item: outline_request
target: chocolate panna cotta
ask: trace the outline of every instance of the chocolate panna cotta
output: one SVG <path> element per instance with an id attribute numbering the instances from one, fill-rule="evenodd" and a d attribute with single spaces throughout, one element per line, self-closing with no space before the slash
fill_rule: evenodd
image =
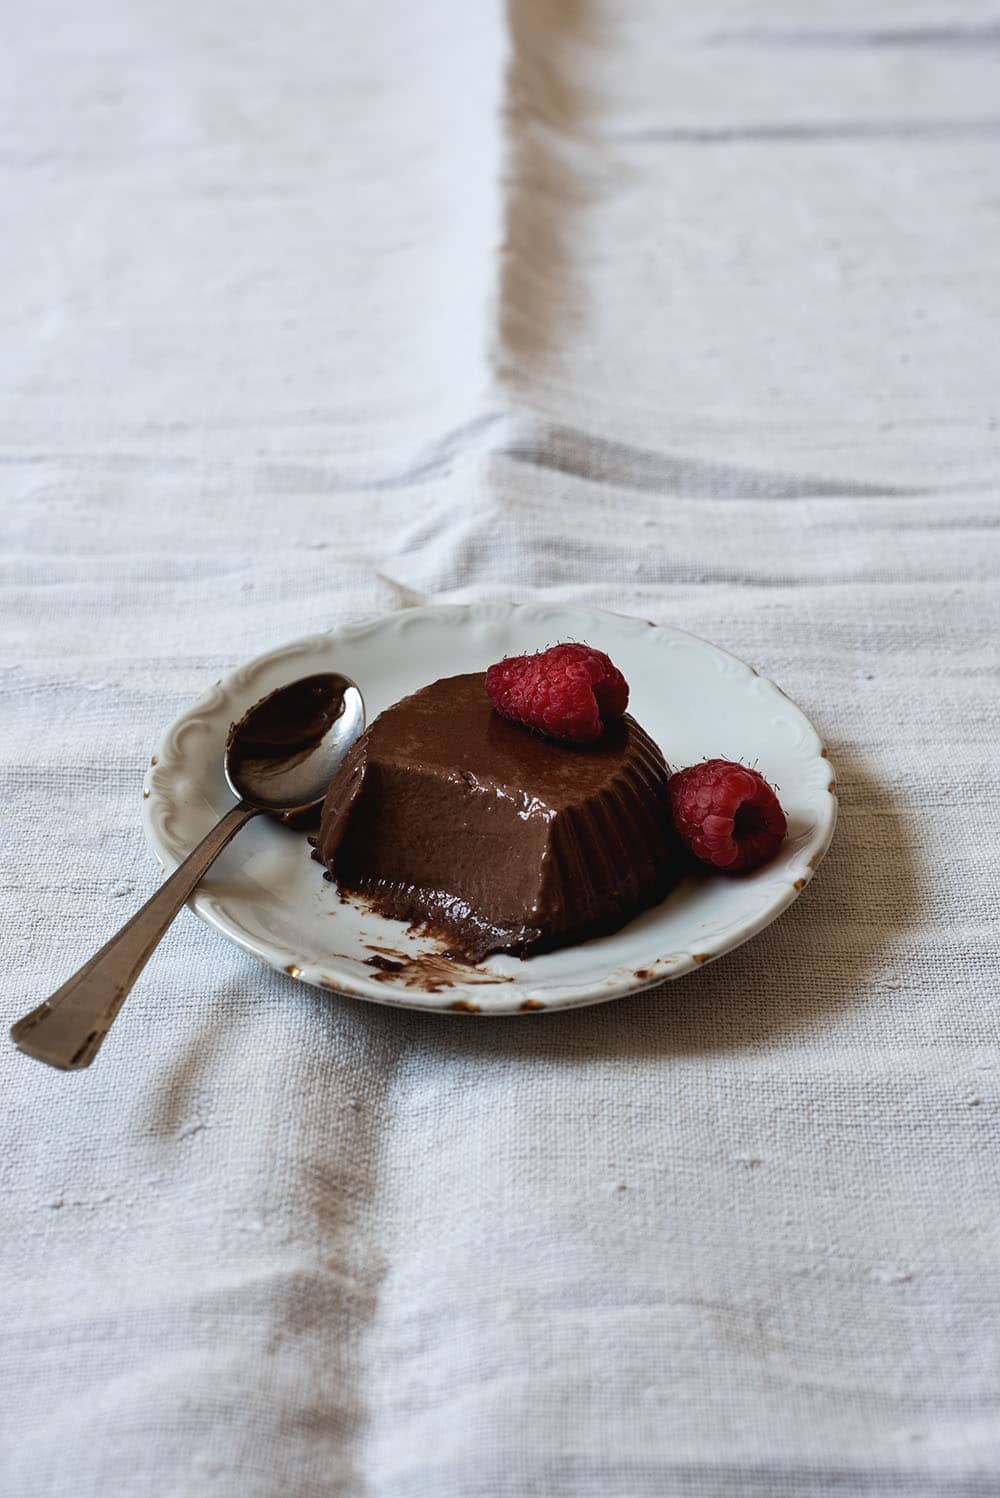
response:
<path id="1" fill-rule="evenodd" d="M 612 932 L 665 896 L 680 877 L 682 857 L 671 823 L 667 766 L 657 745 L 629 714 L 608 723 L 598 741 L 581 748 L 547 740 L 496 714 L 486 693 L 483 672 L 439 679 L 384 711 L 353 746 L 327 790 L 314 854 L 343 891 L 362 896 L 379 914 L 431 931 L 473 961 L 502 950 L 525 956 Z"/>

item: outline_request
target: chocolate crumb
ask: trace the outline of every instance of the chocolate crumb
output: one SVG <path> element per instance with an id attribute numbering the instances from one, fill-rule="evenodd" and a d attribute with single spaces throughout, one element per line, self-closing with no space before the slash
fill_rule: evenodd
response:
<path id="1" fill-rule="evenodd" d="M 404 970 L 405 964 L 377 954 L 363 960 L 366 964 L 387 973 L 398 973 Z"/>

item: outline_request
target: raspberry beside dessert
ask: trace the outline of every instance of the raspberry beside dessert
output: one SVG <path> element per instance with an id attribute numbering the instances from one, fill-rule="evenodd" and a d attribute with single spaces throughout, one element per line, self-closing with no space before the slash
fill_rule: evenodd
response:
<path id="1" fill-rule="evenodd" d="M 606 654 L 582 643 L 565 643 L 536 654 L 507 658 L 489 668 L 485 678 L 486 691 L 496 711 L 506 718 L 559 741 L 580 744 L 595 743 L 608 722 L 623 717 L 629 701 L 629 689 L 625 679 Z"/>
<path id="2" fill-rule="evenodd" d="M 742 872 L 756 867 L 773 857 L 787 832 L 787 820 L 773 789 L 758 772 L 731 761 L 712 759 L 673 774 L 669 786 L 671 805 L 676 830 L 689 850 L 701 861 L 724 872 Z"/>

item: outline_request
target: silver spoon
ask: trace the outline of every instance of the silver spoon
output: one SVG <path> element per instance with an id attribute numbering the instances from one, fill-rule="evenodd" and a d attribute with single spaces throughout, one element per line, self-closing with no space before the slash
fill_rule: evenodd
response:
<path id="1" fill-rule="evenodd" d="M 222 849 L 251 818 L 263 812 L 282 814 L 303 812 L 318 805 L 343 758 L 363 730 L 366 716 L 360 691 L 352 681 L 340 674 L 326 673 L 304 677 L 273 692 L 254 705 L 230 731 L 224 758 L 225 778 L 238 801 L 124 927 L 72 977 L 39 1006 L 13 1025 L 11 1036 L 22 1051 L 57 1068 L 76 1069 L 90 1065 L 129 992 L 171 922 Z"/>

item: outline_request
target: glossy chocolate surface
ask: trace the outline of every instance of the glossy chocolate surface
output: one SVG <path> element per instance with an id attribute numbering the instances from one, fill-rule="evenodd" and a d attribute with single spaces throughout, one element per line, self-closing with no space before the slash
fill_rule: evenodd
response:
<path id="1" fill-rule="evenodd" d="M 503 949 L 524 955 L 611 932 L 665 895 L 679 873 L 666 788 L 669 773 L 659 749 L 631 716 L 611 725 L 599 743 L 581 749 L 545 740 L 495 714 L 486 695 L 481 672 L 439 680 L 383 712 L 354 746 L 328 790 L 315 854 L 345 891 L 364 895 L 380 913 L 432 930 L 472 959 Z"/>

